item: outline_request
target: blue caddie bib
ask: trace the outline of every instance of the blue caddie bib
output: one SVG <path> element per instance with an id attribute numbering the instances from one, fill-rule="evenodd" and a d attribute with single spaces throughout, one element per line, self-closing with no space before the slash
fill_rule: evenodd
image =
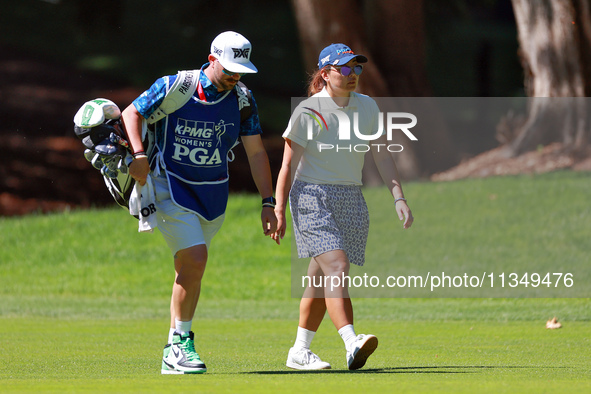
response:
<path id="1" fill-rule="evenodd" d="M 161 148 L 163 162 L 168 179 L 173 202 L 178 205 L 199 215 L 207 220 L 213 220 L 225 212 L 229 194 L 227 157 L 229 151 L 234 145 L 238 138 L 240 130 L 240 116 L 236 94 L 233 88 L 222 100 L 211 103 L 201 101 L 194 96 L 182 107 L 162 120 L 165 124 L 164 144 Z"/>

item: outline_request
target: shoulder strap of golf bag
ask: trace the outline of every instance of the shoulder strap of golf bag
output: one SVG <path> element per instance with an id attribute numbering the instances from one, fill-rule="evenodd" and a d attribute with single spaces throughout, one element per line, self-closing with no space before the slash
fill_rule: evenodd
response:
<path id="1" fill-rule="evenodd" d="M 177 73 L 177 78 L 166 94 L 160 106 L 147 120 L 147 124 L 153 124 L 184 106 L 193 95 L 198 86 L 198 77 L 200 70 L 182 70 Z M 241 82 L 237 83 L 236 90 L 241 119 L 242 123 L 252 114 L 252 96 L 249 89 Z"/>
<path id="2" fill-rule="evenodd" d="M 199 70 L 186 70 L 178 72 L 176 80 L 167 92 L 165 97 L 159 108 L 147 119 L 148 124 L 153 124 L 170 114 L 174 112 L 186 104 L 188 100 L 192 97 L 197 87 Z"/>
<path id="3" fill-rule="evenodd" d="M 237 92 L 239 111 L 240 109 L 240 119 L 241 123 L 250 117 L 252 113 L 252 96 L 250 91 L 245 84 L 239 81 L 236 88 Z"/>

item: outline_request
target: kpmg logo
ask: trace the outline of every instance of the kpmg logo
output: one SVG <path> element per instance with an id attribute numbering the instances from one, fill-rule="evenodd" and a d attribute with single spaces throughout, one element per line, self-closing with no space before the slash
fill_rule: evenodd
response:
<path id="1" fill-rule="evenodd" d="M 401 112 L 389 112 L 385 113 L 379 112 L 378 119 L 378 130 L 373 134 L 362 134 L 359 128 L 359 113 L 354 112 L 352 126 L 349 116 L 341 110 L 326 110 L 321 113 L 309 107 L 304 107 L 308 112 L 302 112 L 309 117 L 307 132 L 307 140 L 314 140 L 314 123 L 318 126 L 319 130 L 328 130 L 329 127 L 325 117 L 331 119 L 331 127 L 334 123 L 335 118 L 338 132 L 338 144 L 318 143 L 319 152 L 332 150 L 337 152 L 342 151 L 368 152 L 373 147 L 380 151 L 380 149 L 385 149 L 393 153 L 403 151 L 403 146 L 399 144 L 393 144 L 371 143 L 381 137 L 384 132 L 384 117 L 386 120 L 386 135 L 388 141 L 392 141 L 394 131 L 402 131 L 406 137 L 415 142 L 419 139 L 409 130 L 417 124 L 417 117 L 411 113 Z M 368 143 L 355 144 L 351 143 L 352 139 L 351 129 L 357 140 L 368 141 Z M 409 122 L 400 122 L 400 119 L 405 119 Z"/>
<path id="2" fill-rule="evenodd" d="M 226 123 L 223 119 L 219 120 L 217 124 L 210 121 L 199 121 L 179 119 L 174 131 L 173 151 L 172 160 L 183 165 L 198 166 L 215 167 L 223 164 L 221 148 L 223 140 L 227 130 L 226 128 L 235 125 L 232 123 Z"/>

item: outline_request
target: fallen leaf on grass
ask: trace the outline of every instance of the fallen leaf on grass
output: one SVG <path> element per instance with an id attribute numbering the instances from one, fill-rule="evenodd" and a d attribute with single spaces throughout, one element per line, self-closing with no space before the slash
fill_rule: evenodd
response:
<path id="1" fill-rule="evenodd" d="M 558 321 L 556 317 L 554 317 L 554 318 L 547 321 L 546 324 L 546 328 L 549 329 L 557 329 L 562 327 L 562 324 L 559 322 Z"/>

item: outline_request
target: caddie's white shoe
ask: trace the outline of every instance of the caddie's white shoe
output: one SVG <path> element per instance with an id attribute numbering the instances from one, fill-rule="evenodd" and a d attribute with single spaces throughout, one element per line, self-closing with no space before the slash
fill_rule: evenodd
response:
<path id="1" fill-rule="evenodd" d="M 330 369 L 331 365 L 328 363 L 323 361 L 315 354 L 311 350 L 302 348 L 298 349 L 292 347 L 289 351 L 286 366 L 293 369 L 302 370 L 311 370 Z"/>
<path id="2" fill-rule="evenodd" d="M 161 374 L 198 374 L 205 373 L 207 370 L 205 365 L 200 358 L 199 354 L 195 351 L 194 342 L 194 334 L 192 331 L 184 335 L 175 332 L 173 336 L 173 343 L 164 347 Z"/>
<path id="3" fill-rule="evenodd" d="M 347 359 L 348 369 L 351 370 L 356 370 L 364 366 L 368 357 L 375 351 L 378 345 L 378 340 L 376 336 L 370 335 L 361 334 L 356 337 L 355 342 L 351 346 L 346 355 Z"/>

